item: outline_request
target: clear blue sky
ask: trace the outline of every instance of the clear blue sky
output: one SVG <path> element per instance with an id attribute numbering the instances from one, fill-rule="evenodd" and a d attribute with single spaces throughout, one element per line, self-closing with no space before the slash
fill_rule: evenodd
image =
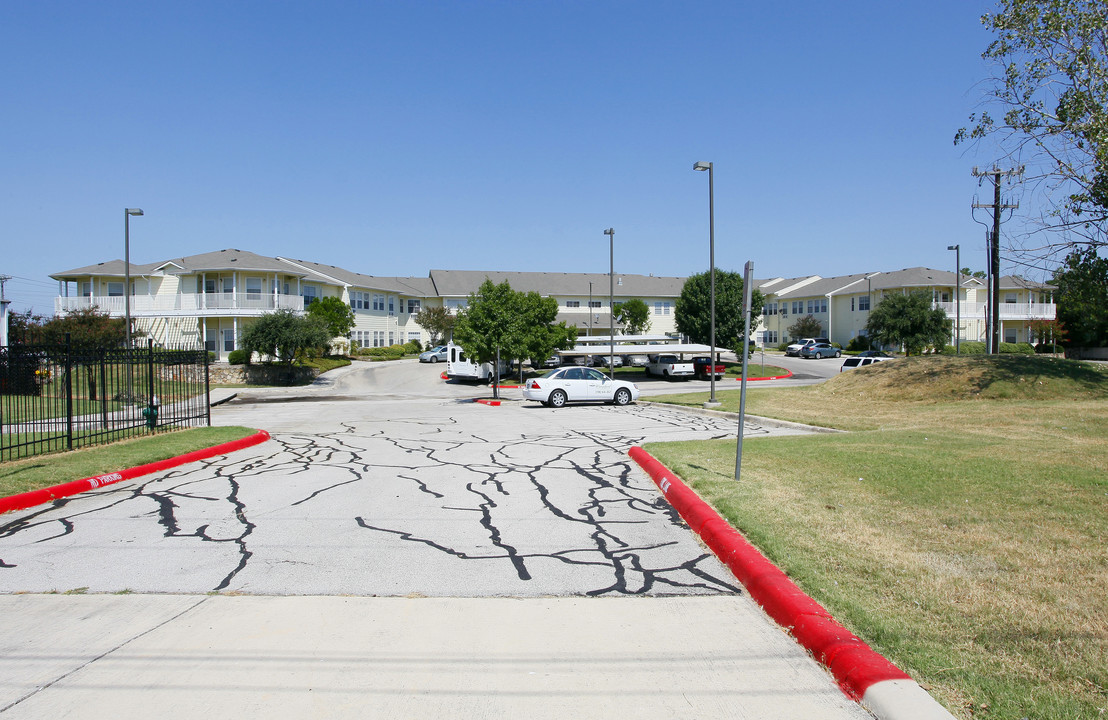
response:
<path id="1" fill-rule="evenodd" d="M 0 274 L 16 276 L 6 287 L 14 308 L 51 312 L 58 285 L 47 275 L 123 256 L 123 208 L 140 206 L 146 215 L 131 220 L 131 261 L 139 263 L 228 248 L 318 261 L 373 275 L 425 276 L 431 268 L 575 272 L 608 272 L 608 226 L 615 229 L 616 272 L 684 276 L 708 269 L 708 176 L 691 170 L 695 160 L 715 162 L 716 266 L 736 271 L 753 259 L 757 277 L 841 274 L 919 266 L 954 269 L 949 244 L 961 243 L 963 266 L 985 267 L 984 229 L 969 216 L 977 184 L 970 171 L 995 159 L 983 150 L 953 146 L 953 134 L 979 105 L 988 67 L 979 55 L 991 39 L 978 20 L 994 3 L 985 0 L 720 2 L 466 0 L 411 2 L 56 2 L 0 3 L 3 185 L 0 195 Z"/>

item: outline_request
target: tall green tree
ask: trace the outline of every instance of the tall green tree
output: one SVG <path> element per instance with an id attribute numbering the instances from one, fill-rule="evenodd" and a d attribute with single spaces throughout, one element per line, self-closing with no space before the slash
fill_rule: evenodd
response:
<path id="1" fill-rule="evenodd" d="M 320 319 L 326 327 L 332 338 L 349 336 L 355 325 L 355 314 L 353 309 L 339 298 L 332 296 L 327 296 L 319 299 L 309 305 L 308 310 L 308 316 Z"/>
<path id="2" fill-rule="evenodd" d="M 716 346 L 741 350 L 744 330 L 743 303 L 743 278 L 740 273 L 716 269 Z M 688 277 L 676 302 L 675 313 L 675 323 L 678 331 L 688 336 L 692 342 L 708 344 L 710 339 L 710 272 L 705 272 Z M 755 289 L 752 293 L 751 322 L 752 331 L 762 311 L 764 302 L 763 293 Z"/>
<path id="3" fill-rule="evenodd" d="M 322 350 L 329 346 L 332 337 L 324 321 L 318 317 L 307 315 L 300 315 L 290 309 L 281 309 L 263 315 L 243 330 L 241 345 L 249 353 L 254 353 L 275 358 L 279 361 L 290 365 L 299 357 L 309 350 Z"/>
<path id="4" fill-rule="evenodd" d="M 925 291 L 919 291 L 908 294 L 888 295 L 870 312 L 864 334 L 883 345 L 903 347 L 907 355 L 918 354 L 928 347 L 942 348 L 949 343 L 952 323 L 942 309 L 931 309 L 931 294 Z"/>
<path id="5" fill-rule="evenodd" d="M 624 325 L 624 333 L 630 335 L 637 335 L 646 333 L 651 326 L 650 309 L 644 301 L 638 298 L 632 298 L 619 305 L 615 313 L 616 320 Z"/>
<path id="6" fill-rule="evenodd" d="M 1027 175 L 1046 191 L 1050 212 L 1047 227 L 1068 231 L 1056 245 L 1072 248 L 1075 236 L 1095 245 L 1105 242 L 1108 216 L 1108 5 L 1102 0 L 999 0 L 997 11 L 983 15 L 980 22 L 996 36 L 981 56 L 996 68 L 996 74 L 986 84 L 986 103 L 1003 112 L 998 118 L 987 111 L 970 116 L 971 126 L 956 132 L 955 143 L 992 137 L 1005 155 L 1017 164 L 1027 164 Z"/>
<path id="7" fill-rule="evenodd" d="M 799 318 L 795 323 L 787 328 L 790 338 L 797 339 L 803 338 L 820 337 L 823 333 L 823 326 L 813 315 L 809 315 Z"/>
<path id="8" fill-rule="evenodd" d="M 537 357 L 545 358 L 556 348 L 568 347 L 576 338 L 576 328 L 568 328 L 565 323 L 553 324 L 559 308 L 554 298 L 543 298 L 537 292 L 523 293 L 514 291 L 506 281 L 497 285 L 487 278 L 476 293 L 469 295 L 467 307 L 458 315 L 454 331 L 454 342 L 463 347 L 467 354 L 478 363 L 495 362 L 498 357 L 502 360 L 520 360 Z M 499 388 L 494 386 L 494 396 L 499 398 Z"/>
<path id="9" fill-rule="evenodd" d="M 1066 330 L 1065 343 L 1079 347 L 1108 347 L 1108 258 L 1100 257 L 1093 248 L 1077 249 L 1068 255 L 1063 265 L 1054 275 L 1053 283 L 1057 288 L 1057 317 Z"/>
<path id="10" fill-rule="evenodd" d="M 423 307 L 415 317 L 415 321 L 430 334 L 430 343 L 436 346 L 450 337 L 456 322 L 457 317 L 446 308 L 441 306 Z"/>
<path id="11" fill-rule="evenodd" d="M 69 333 L 71 345 L 88 348 L 114 348 L 123 346 L 126 338 L 126 322 L 124 318 L 113 317 L 95 307 L 90 307 L 71 311 L 63 315 L 52 318 L 43 323 L 38 331 L 38 341 L 48 344 L 60 344 L 65 342 L 65 336 Z M 132 339 L 145 334 L 138 330 L 132 332 Z"/>

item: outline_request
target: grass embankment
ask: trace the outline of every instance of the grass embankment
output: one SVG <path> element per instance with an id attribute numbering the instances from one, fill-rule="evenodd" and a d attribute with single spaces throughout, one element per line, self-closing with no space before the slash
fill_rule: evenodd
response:
<path id="1" fill-rule="evenodd" d="M 817 387 L 748 390 L 748 413 L 852 430 L 849 434 L 746 439 L 741 483 L 734 483 L 734 441 L 650 444 L 647 449 L 686 481 L 843 623 L 910 674 L 960 718 L 1104 718 L 1108 704 L 1108 371 L 1091 365 L 1047 357 L 911 357 L 847 372 Z M 652 399 L 700 405 L 705 393 Z M 725 409 L 738 410 L 737 392 L 717 394 Z"/>
<path id="2" fill-rule="evenodd" d="M 7 462 L 0 465 L 0 496 L 8 496 L 162 460 L 211 446 L 253 435 L 257 430 L 241 427 L 204 427 L 161 433 L 154 436 L 123 441 L 107 445 Z"/>

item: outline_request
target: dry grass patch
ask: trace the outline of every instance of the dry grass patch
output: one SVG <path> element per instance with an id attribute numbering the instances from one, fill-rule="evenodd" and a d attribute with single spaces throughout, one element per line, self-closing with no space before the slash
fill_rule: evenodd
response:
<path id="1" fill-rule="evenodd" d="M 1108 380 L 1102 371 L 1066 361 L 1008 363 L 980 358 L 908 358 L 852 371 L 817 387 L 751 391 L 747 406 L 749 413 L 855 429 L 846 435 L 747 439 L 742 483 L 733 482 L 734 440 L 656 444 L 646 448 L 683 478 L 843 622 L 911 674 L 960 717 L 1065 718 L 1108 716 Z"/>

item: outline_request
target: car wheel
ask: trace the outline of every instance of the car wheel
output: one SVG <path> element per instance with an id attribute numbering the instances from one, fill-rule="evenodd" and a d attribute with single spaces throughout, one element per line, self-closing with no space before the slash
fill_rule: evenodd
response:
<path id="1" fill-rule="evenodd" d="M 433 364 L 438 362 L 438 358 L 436 356 L 432 356 L 429 358 L 429 362 Z"/>
<path id="2" fill-rule="evenodd" d="M 841 354 L 839 351 L 836 351 L 834 356 L 836 359 L 840 358 Z"/>
<path id="3" fill-rule="evenodd" d="M 631 392 L 626 388 L 619 388 L 614 395 L 614 402 L 616 405 L 623 406 L 629 404 L 631 400 Z"/>
<path id="4" fill-rule="evenodd" d="M 565 392 L 559 389 L 560 390 L 554 390 L 549 397 L 549 404 L 551 407 L 558 408 L 562 407 L 566 404 L 567 396 Z"/>

